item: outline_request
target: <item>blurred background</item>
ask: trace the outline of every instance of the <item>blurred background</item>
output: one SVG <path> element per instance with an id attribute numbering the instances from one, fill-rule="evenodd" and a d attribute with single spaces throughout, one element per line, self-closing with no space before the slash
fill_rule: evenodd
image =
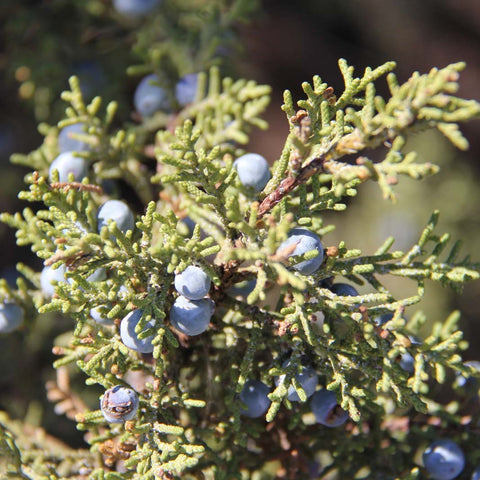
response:
<path id="1" fill-rule="evenodd" d="M 468 66 L 461 76 L 459 96 L 480 100 L 480 2 L 475 0 L 304 0 L 297 2 L 282 0 L 264 0 L 250 22 L 239 25 L 226 53 L 225 72 L 236 77 L 252 78 L 273 87 L 272 102 L 265 116 L 271 127 L 267 130 L 254 132 L 248 150 L 262 154 L 271 162 L 278 158 L 288 132 L 287 122 L 281 108 L 283 91 L 289 88 L 296 100 L 303 98 L 301 84 L 318 74 L 339 93 L 343 86 L 337 63 L 339 58 L 345 58 L 360 76 L 366 66 L 376 67 L 389 60 L 397 61 L 396 74 L 401 82 L 406 81 L 413 71 L 426 72 L 432 68 L 466 60 Z M 60 92 L 68 87 L 67 78 L 74 73 L 80 76 L 87 97 L 99 94 L 107 100 L 117 99 L 120 103 L 119 118 L 128 118 L 137 79 L 126 76 L 126 67 L 139 60 L 121 41 L 131 26 L 113 14 L 109 0 L 72 0 L 16 1 L 6 0 L 0 7 L 0 211 L 19 212 L 26 206 L 15 197 L 23 187 L 24 168 L 10 165 L 9 158 L 13 152 L 26 153 L 38 147 L 43 140 L 36 127 L 39 122 L 54 124 L 63 117 L 65 103 L 58 101 Z M 325 221 L 338 227 L 323 240 L 329 246 L 345 240 L 349 248 L 361 248 L 364 254 L 373 253 L 390 234 L 396 237 L 395 249 L 404 250 L 415 243 L 434 208 L 441 211 L 438 233 L 451 232 L 454 240 L 464 238 L 464 251 L 480 262 L 477 246 L 480 235 L 480 125 L 479 121 L 463 126 L 463 132 L 471 144 L 467 152 L 456 151 L 439 133 L 427 132 L 414 136 L 406 148 L 418 150 L 421 159 L 441 165 L 441 173 L 422 182 L 402 178 L 397 188 L 399 199 L 395 204 L 382 200 L 380 190 L 374 183 L 363 185 L 346 212 L 328 214 Z M 51 432 L 75 444 L 81 444 L 81 433 L 72 432 L 72 424 L 45 408 L 45 382 L 52 377 L 50 344 L 66 328 L 60 318 L 45 317 L 44 336 L 29 337 L 19 333 L 0 338 L 0 362 L 10 367 L 0 374 L 0 407 L 21 418 L 28 416 L 32 423 L 42 417 Z M 480 359 L 480 281 L 467 285 L 462 296 L 428 282 L 425 302 L 419 306 L 432 322 L 444 320 L 453 309 L 463 311 L 461 325 L 470 344 L 464 359 Z M 14 232 L 0 223 L 0 276 L 15 281 L 15 262 L 21 261 L 40 269 L 42 265 L 27 248 L 16 247 Z M 413 293 L 410 283 L 386 281 L 398 296 Z M 378 93 L 387 94 L 386 83 L 378 82 Z M 28 375 L 33 378 L 23 386 L 17 380 Z M 18 351 L 29 352 L 19 360 Z"/>

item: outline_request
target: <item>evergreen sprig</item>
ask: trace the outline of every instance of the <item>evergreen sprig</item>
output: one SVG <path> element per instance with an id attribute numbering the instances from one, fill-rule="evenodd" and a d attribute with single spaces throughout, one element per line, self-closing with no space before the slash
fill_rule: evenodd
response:
<path id="1" fill-rule="evenodd" d="M 298 477 L 305 475 L 305 464 L 319 452 L 331 452 L 322 476 L 385 478 L 420 478 L 412 456 L 422 443 L 433 438 L 434 422 L 462 442 L 460 404 L 441 404 L 434 390 L 451 387 L 450 376 L 474 373 L 462 362 L 461 351 L 466 348 L 456 311 L 434 326 L 422 342 L 417 337 L 427 318 L 410 308 L 421 301 L 430 280 L 459 291 L 466 282 L 480 278 L 479 265 L 468 258 L 459 259 L 459 242 L 450 247 L 450 234 L 437 235 L 438 212 L 434 212 L 415 244 L 405 252 L 391 250 L 395 239 L 389 238 L 371 255 L 345 243 L 326 247 L 321 266 L 312 275 L 300 275 L 295 266 L 320 254 L 316 250 L 292 257 L 293 249 L 280 248 L 293 226 L 310 228 L 326 242 L 333 226 L 324 224 L 323 214 L 329 210 L 343 211 L 365 181 L 377 181 L 386 198 L 395 198 L 394 186 L 402 174 L 418 180 L 439 171 L 435 164 L 417 162 L 416 152 L 404 152 L 409 134 L 429 128 L 440 130 L 458 149 L 468 146 L 457 124 L 480 116 L 479 102 L 456 97 L 462 62 L 413 76 L 401 86 L 394 75 L 392 61 L 357 76 L 345 60 L 338 61 L 346 88 L 339 96 L 317 76 L 302 86 L 306 97 L 295 104 L 290 92 L 285 92 L 283 108 L 290 128 L 281 156 L 273 162 L 272 179 L 259 194 L 242 186 L 233 161 L 244 152 L 252 128 L 267 128 L 262 116 L 268 103 L 270 89 L 253 81 L 222 78 L 218 68 L 200 74 L 195 101 L 170 115 L 162 111 L 147 119 L 116 119 L 116 103 L 109 103 L 102 114 L 99 96 L 86 103 L 77 77 L 70 78 L 70 89 L 61 96 L 68 104 L 64 118 L 56 127 L 41 126 L 45 139 L 37 151 L 12 159 L 30 169 L 20 199 L 33 204 L 21 213 L 1 215 L 2 221 L 17 230 L 17 244 L 26 245 L 48 266 L 65 268 L 65 281 L 58 282 L 51 298 L 40 292 L 39 273 L 19 264 L 27 280 L 19 280 L 15 289 L 0 281 L 0 298 L 14 301 L 33 314 L 26 327 L 34 330 L 45 313 L 70 318 L 70 329 L 56 340 L 54 368 L 81 372 L 86 387 L 133 386 L 140 401 L 137 417 L 122 424 L 108 423 L 97 406 L 76 412 L 77 425 L 92 448 L 87 452 L 54 446 L 46 453 L 12 429 L 10 420 L 0 421 L 0 447 L 4 450 L 9 466 L 25 478 L 71 478 L 85 474 L 94 479 L 257 478 L 275 462 Z M 214 61 L 215 35 L 249 13 L 255 2 L 240 0 L 189 10 L 187 2 L 166 2 L 163 17 L 152 17 L 135 40 L 142 64 L 130 69 L 132 73 L 156 71 L 171 94 L 181 73 L 207 69 Z M 174 276 L 192 264 L 200 266 L 214 283 L 209 293 L 216 310 L 205 333 L 190 337 L 174 330 L 169 313 L 177 297 Z M 89 160 L 89 177 L 80 182 L 61 182 L 47 171 L 58 152 L 58 130 L 72 123 L 83 123 L 88 150 L 79 154 Z M 321 386 L 335 393 L 338 405 L 350 415 L 346 426 L 321 436 L 299 375 L 307 365 L 315 369 Z M 134 190 L 137 202 L 134 229 L 124 232 L 113 222 L 98 232 L 97 211 L 105 200 L 121 196 L 120 181 Z M 265 420 L 245 418 L 239 395 L 248 380 L 261 380 L 271 388 Z M 121 319 L 136 308 L 144 311 L 135 331 L 139 338 L 152 337 L 153 353 L 142 355 L 123 344 L 119 329 Z M 415 291 L 400 299 L 383 284 L 386 275 L 410 279 Z M 333 281 L 345 277 L 365 291 L 352 297 L 332 292 Z M 375 82 L 386 76 L 390 92 L 388 99 L 377 96 Z M 247 295 L 236 293 L 231 287 L 245 280 L 257 282 Z M 113 325 L 100 325 L 91 317 L 92 308 L 97 308 Z M 192 41 L 181 42 L 185 28 L 199 41 L 200 49 L 191 51 Z M 366 157 L 368 151 L 386 146 L 382 160 Z M 117 180 L 116 188 L 106 193 L 105 179 Z M 212 20 L 204 31 L 198 12 Z M 374 463 L 367 463 L 368 453 L 381 450 Z M 288 400 L 290 384 L 301 401 Z M 99 280 L 90 277 L 101 268 L 106 274 Z M 408 369 L 401 365 L 406 357 L 412 359 Z M 180 23 L 168 21 L 176 11 Z M 378 320 L 382 314 L 391 314 L 385 322 Z M 171 52 L 184 52 L 183 60 Z"/>

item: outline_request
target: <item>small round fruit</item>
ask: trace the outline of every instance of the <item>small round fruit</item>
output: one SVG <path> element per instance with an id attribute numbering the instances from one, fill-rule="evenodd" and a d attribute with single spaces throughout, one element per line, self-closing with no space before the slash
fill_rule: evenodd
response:
<path id="1" fill-rule="evenodd" d="M 443 439 L 434 442 L 426 448 L 422 456 L 424 465 L 434 480 L 452 480 L 458 476 L 463 471 L 465 464 L 465 459 L 463 451 L 454 441 L 447 439 Z"/>
<path id="2" fill-rule="evenodd" d="M 189 266 L 182 272 L 175 275 L 174 285 L 178 293 L 191 300 L 199 300 L 203 298 L 208 294 L 211 284 L 211 280 L 203 270 L 196 266 Z"/>
<path id="3" fill-rule="evenodd" d="M 480 480 L 480 466 L 477 466 L 473 473 L 472 474 L 471 480 Z"/>
<path id="4" fill-rule="evenodd" d="M 399 362 L 400 367 L 404 370 L 409 373 L 413 373 L 414 371 L 415 358 L 408 352 L 406 352 L 401 354 Z"/>
<path id="5" fill-rule="evenodd" d="M 380 315 L 379 315 L 374 318 L 374 322 L 376 326 L 382 326 L 388 322 L 393 318 L 394 314 L 392 313 L 388 313 Z"/>
<path id="6" fill-rule="evenodd" d="M 58 148 L 61 153 L 77 151 L 78 152 L 87 151 L 91 149 L 90 144 L 76 138 L 75 139 L 75 135 L 80 134 L 86 135 L 86 127 L 84 123 L 79 122 L 74 124 L 68 125 L 62 128 L 58 136 Z"/>
<path id="7" fill-rule="evenodd" d="M 93 320 L 98 323 L 105 326 L 113 326 L 114 324 L 113 320 L 108 318 L 106 315 L 109 311 L 108 307 L 107 310 L 104 305 L 100 305 L 91 309 L 89 313 Z"/>
<path id="8" fill-rule="evenodd" d="M 160 3 L 160 0 L 113 0 L 113 6 L 117 12 L 128 17 L 136 17 L 143 16 L 149 13 L 156 5 Z"/>
<path id="9" fill-rule="evenodd" d="M 287 249 L 291 252 L 287 255 L 290 257 L 301 255 L 313 250 L 317 250 L 318 255 L 308 260 L 305 260 L 294 265 L 293 268 L 303 275 L 309 275 L 315 272 L 320 266 L 323 260 L 324 250 L 320 239 L 317 235 L 305 228 L 300 227 L 292 229 L 289 233 L 287 240 L 281 243 L 277 250 L 277 254 L 281 254 Z M 293 251 L 290 250 L 294 245 L 295 247 Z"/>
<path id="10" fill-rule="evenodd" d="M 269 407 L 271 402 L 267 395 L 270 393 L 270 388 L 261 381 L 253 380 L 248 380 L 244 385 L 243 389 L 239 396 L 240 399 L 244 405 L 241 411 L 242 415 L 252 418 L 257 418 L 265 414 Z"/>
<path id="11" fill-rule="evenodd" d="M 309 366 L 305 366 L 301 372 L 296 374 L 295 377 L 296 380 L 300 385 L 308 398 L 313 395 L 318 384 L 318 377 L 314 369 Z M 300 397 L 292 384 L 288 388 L 287 399 L 290 401 L 296 402 L 300 401 Z M 276 386 L 285 381 L 285 375 L 281 375 L 275 379 Z M 283 363 L 283 367 L 287 367 L 289 363 L 288 359 L 287 361 Z"/>
<path id="12" fill-rule="evenodd" d="M 20 306 L 15 303 L 11 302 L 3 302 L 0 306 L 0 333 L 7 333 L 11 332 L 15 330 L 23 324 L 24 318 L 24 311 Z"/>
<path id="13" fill-rule="evenodd" d="M 51 180 L 53 173 L 56 169 L 58 172 L 58 181 L 65 183 L 69 181 L 69 174 L 72 173 L 75 181 L 79 182 L 88 175 L 88 166 L 86 160 L 80 157 L 75 156 L 73 152 L 67 151 L 57 156 L 50 166 L 49 171 L 49 176 Z"/>
<path id="14" fill-rule="evenodd" d="M 137 394 L 133 389 L 118 385 L 107 390 L 100 399 L 100 405 L 101 411 L 105 419 L 110 423 L 123 423 L 134 418 L 137 412 L 139 404 L 139 400 Z"/>
<path id="15" fill-rule="evenodd" d="M 259 154 L 249 153 L 238 158 L 233 164 L 237 171 L 237 173 L 241 183 L 246 187 L 250 187 L 256 192 L 261 192 L 269 181 L 271 175 L 270 174 L 269 166 L 267 160 Z"/>
<path id="16" fill-rule="evenodd" d="M 175 92 L 175 96 L 180 106 L 183 107 L 193 102 L 195 98 L 197 89 L 198 81 L 198 73 L 192 73 L 182 76 L 176 85 Z"/>
<path id="17" fill-rule="evenodd" d="M 101 267 L 97 269 L 85 279 L 89 282 L 97 282 L 104 281 L 107 277 L 106 270 Z M 72 285 L 74 282 L 73 278 L 67 278 L 67 282 Z M 84 290 L 81 286 L 80 288 L 79 286 L 80 290 L 84 291 Z"/>
<path id="18" fill-rule="evenodd" d="M 41 289 L 46 296 L 51 297 L 55 292 L 55 285 L 60 282 L 66 282 L 65 271 L 66 273 L 66 268 L 64 264 L 62 264 L 55 270 L 52 266 L 48 266 L 44 267 L 41 273 L 40 277 L 40 281 Z"/>
<path id="19" fill-rule="evenodd" d="M 215 305 L 211 299 L 207 298 L 199 300 L 190 300 L 183 296 L 179 296 L 175 301 L 170 311 L 170 320 L 173 327 L 180 332 L 189 336 L 195 336 L 201 334 L 207 329 L 214 311 Z"/>
<path id="20" fill-rule="evenodd" d="M 193 234 L 196 224 L 190 217 L 186 216 L 178 222 L 177 227 L 177 229 L 182 235 L 191 237 Z"/>
<path id="21" fill-rule="evenodd" d="M 338 403 L 334 392 L 324 389 L 318 390 L 320 391 L 315 392 L 311 399 L 311 409 L 315 417 L 317 422 L 328 427 L 336 427 L 342 425 L 348 418 L 348 413 L 342 409 Z"/>
<path id="22" fill-rule="evenodd" d="M 115 221 L 118 229 L 125 233 L 129 230 L 133 230 L 135 225 L 135 219 L 133 214 L 129 207 L 124 202 L 117 200 L 109 200 L 102 205 L 99 210 L 97 216 L 97 222 L 98 232 L 100 233 L 103 226 L 107 226 L 110 221 Z"/>
<path id="23" fill-rule="evenodd" d="M 168 112 L 170 109 L 170 104 L 167 93 L 159 84 L 159 77 L 155 74 L 149 74 L 140 81 L 134 93 L 134 104 L 135 108 L 142 117 L 151 117 L 155 112 L 163 110 Z"/>
<path id="24" fill-rule="evenodd" d="M 464 387 L 468 385 L 478 383 L 478 377 L 472 375 L 466 374 L 456 373 L 456 384 L 461 387 Z M 475 370 L 480 371 L 480 361 L 468 361 L 463 364 L 466 366 L 468 366 Z"/>
<path id="25" fill-rule="evenodd" d="M 352 286 L 348 284 L 342 283 L 336 283 L 331 286 L 330 290 L 334 293 L 339 296 L 358 296 L 359 294 L 357 290 Z"/>
<path id="26" fill-rule="evenodd" d="M 143 313 L 143 309 L 135 309 L 123 318 L 120 325 L 120 334 L 122 342 L 129 348 L 138 352 L 146 354 L 153 352 L 154 348 L 152 344 L 154 337 L 154 335 L 147 336 L 146 338 L 138 338 L 139 333 L 135 331 L 137 325 L 142 317 Z M 146 328 L 155 328 L 155 320 L 152 319 L 146 323 Z"/>

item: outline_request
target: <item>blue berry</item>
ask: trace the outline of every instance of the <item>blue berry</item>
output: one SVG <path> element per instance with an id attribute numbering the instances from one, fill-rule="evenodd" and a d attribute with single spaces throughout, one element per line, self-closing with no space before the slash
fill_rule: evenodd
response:
<path id="1" fill-rule="evenodd" d="M 104 268 L 97 268 L 93 273 L 89 275 L 86 279 L 89 282 L 98 282 L 103 281 L 107 278 L 106 271 Z"/>
<path id="2" fill-rule="evenodd" d="M 40 281 L 41 289 L 46 296 L 51 297 L 55 292 L 55 285 L 59 282 L 66 282 L 65 274 L 66 268 L 64 264 L 61 264 L 57 269 L 53 269 L 52 266 L 48 266 L 44 267 L 41 273 L 40 277 Z"/>
<path id="3" fill-rule="evenodd" d="M 75 156 L 73 152 L 65 152 L 57 156 L 50 166 L 49 171 L 49 176 L 51 180 L 54 169 L 58 171 L 58 178 L 59 182 L 68 182 L 69 173 L 72 173 L 75 181 L 79 182 L 88 175 L 88 167 L 87 162 L 82 157 Z"/>
<path id="4" fill-rule="evenodd" d="M 170 311 L 170 320 L 173 327 L 180 332 L 186 335 L 193 336 L 199 335 L 207 329 L 214 311 L 215 305 L 211 299 L 207 298 L 199 300 L 190 300 L 183 296 L 179 296 L 175 301 Z"/>
<path id="5" fill-rule="evenodd" d="M 256 192 L 261 192 L 269 181 L 271 175 L 270 174 L 269 166 L 267 160 L 259 154 L 249 153 L 238 158 L 233 164 L 237 171 L 237 173 L 241 183 L 246 187 L 252 188 Z"/>
<path id="6" fill-rule="evenodd" d="M 129 348 L 138 352 L 147 354 L 148 353 L 152 353 L 154 349 L 152 342 L 154 338 L 154 335 L 147 336 L 146 338 L 139 339 L 138 336 L 140 332 L 138 334 L 135 330 L 143 314 L 143 309 L 135 309 L 125 316 L 122 320 L 120 326 L 120 334 L 122 342 Z M 152 319 L 146 323 L 146 329 L 155 327 L 155 320 Z"/>
<path id="7" fill-rule="evenodd" d="M 129 207 L 124 202 L 117 200 L 109 200 L 102 205 L 99 210 L 97 216 L 98 228 L 98 232 L 101 232 L 102 227 L 108 225 L 110 221 L 115 221 L 118 229 L 125 233 L 129 230 L 133 230 L 135 225 L 135 219 L 133 214 Z"/>
<path id="8" fill-rule="evenodd" d="M 195 98 L 197 89 L 198 81 L 198 73 L 192 73 L 181 77 L 176 86 L 175 91 L 175 95 L 178 102 L 181 107 L 183 107 L 193 102 Z"/>
<path id="9" fill-rule="evenodd" d="M 8 333 L 15 330 L 23 324 L 24 318 L 24 311 L 20 306 L 15 303 L 8 302 L 4 302 L 0 304 L 0 333 Z"/>
<path id="10" fill-rule="evenodd" d="M 315 392 L 311 399 L 311 409 L 315 417 L 317 422 L 328 427 L 336 427 L 342 425 L 348 419 L 348 413 L 343 410 L 337 402 L 335 392 L 324 389 Z"/>
<path id="11" fill-rule="evenodd" d="M 89 313 L 93 320 L 94 320 L 98 323 L 105 326 L 113 326 L 114 324 L 113 320 L 108 318 L 106 315 L 109 311 L 108 307 L 107 310 L 104 305 L 100 305 L 91 309 Z"/>
<path id="12" fill-rule="evenodd" d="M 303 275 L 309 275 L 315 272 L 320 266 L 323 260 L 324 250 L 320 239 L 317 235 L 305 228 L 300 227 L 292 229 L 289 233 L 287 240 L 281 243 L 277 250 L 277 254 L 281 254 L 286 250 L 290 251 L 288 257 L 300 255 L 313 250 L 317 250 L 318 254 L 317 256 L 311 259 L 302 261 L 292 266 L 293 268 Z M 293 251 L 290 249 L 296 245 Z"/>
<path id="13" fill-rule="evenodd" d="M 413 373 L 414 371 L 415 358 L 408 352 L 406 352 L 401 354 L 400 358 L 399 363 L 402 369 L 409 373 Z"/>
<path id="14" fill-rule="evenodd" d="M 297 373 L 295 376 L 296 381 L 298 382 L 303 389 L 307 397 L 307 398 L 313 395 L 318 384 L 318 377 L 315 371 L 312 367 L 307 366 L 303 368 L 302 373 Z M 288 388 L 287 399 L 291 401 L 296 402 L 300 401 L 300 397 L 292 384 Z M 276 386 L 285 381 L 285 375 L 282 375 L 275 379 Z M 283 363 L 283 367 L 287 367 L 289 363 L 288 359 L 287 361 Z"/>
<path id="15" fill-rule="evenodd" d="M 415 358 L 408 352 L 405 352 L 400 355 L 399 363 L 402 369 L 403 369 L 409 373 L 413 373 L 414 371 Z M 417 338 L 413 336 L 409 336 L 410 342 L 411 340 L 412 345 L 420 345 L 422 342 Z"/>
<path id="16" fill-rule="evenodd" d="M 89 275 L 86 279 L 89 282 L 98 282 L 103 281 L 107 278 L 106 271 L 104 268 L 97 268 L 93 273 Z M 73 278 L 67 278 L 67 282 L 70 284 L 73 284 Z M 81 288 L 79 289 L 83 291 L 83 287 L 79 287 Z"/>
<path id="17" fill-rule="evenodd" d="M 117 12 L 123 15 L 130 17 L 134 17 L 143 16 L 149 13 L 156 5 L 160 3 L 160 0 L 113 0 L 113 5 Z"/>
<path id="18" fill-rule="evenodd" d="M 62 153 L 75 151 L 79 152 L 86 151 L 90 150 L 90 145 L 87 143 L 74 137 L 77 134 L 86 134 L 86 127 L 84 123 L 75 123 L 64 127 L 60 132 L 58 136 L 58 148 L 61 154 Z"/>
<path id="19" fill-rule="evenodd" d="M 322 466 L 320 462 L 317 460 L 313 461 L 308 462 L 307 466 L 309 475 L 310 480 L 318 479 L 322 470 Z"/>
<path id="20" fill-rule="evenodd" d="M 480 480 L 480 466 L 477 466 L 473 473 L 472 474 L 471 480 Z"/>
<path id="21" fill-rule="evenodd" d="M 334 293 L 339 296 L 358 296 L 359 294 L 357 290 L 352 286 L 348 284 L 342 283 L 336 283 L 331 286 L 330 290 Z"/>
<path id="22" fill-rule="evenodd" d="M 452 480 L 458 476 L 463 471 L 465 464 L 465 459 L 463 451 L 453 440 L 443 439 L 434 442 L 426 448 L 423 454 L 423 464 L 434 480 Z"/>
<path id="23" fill-rule="evenodd" d="M 196 224 L 196 222 L 190 218 L 191 217 L 186 216 L 178 222 L 177 227 L 181 234 L 187 236 L 187 235 L 191 237 L 193 234 Z"/>
<path id="24" fill-rule="evenodd" d="M 463 387 L 467 386 L 469 384 L 475 383 L 476 380 L 478 383 L 478 378 L 467 374 L 464 377 L 464 374 L 457 373 L 457 375 L 456 382 L 458 386 Z M 475 370 L 480 371 L 480 362 L 478 361 L 468 361 L 463 364 L 466 366 L 468 366 Z"/>
<path id="25" fill-rule="evenodd" d="M 156 112 L 161 110 L 166 111 L 170 111 L 170 104 L 166 90 L 159 85 L 159 77 L 155 74 L 149 74 L 140 81 L 134 93 L 134 103 L 135 109 L 139 112 L 141 116 L 147 117 L 151 116 Z"/>
<path id="26" fill-rule="evenodd" d="M 105 419 L 110 423 L 123 423 L 134 418 L 137 412 L 139 405 L 139 400 L 136 393 L 133 389 L 118 385 L 107 390 L 100 399 L 100 405 L 101 411 Z"/>
<path id="27" fill-rule="evenodd" d="M 82 61 L 73 65 L 72 70 L 72 74 L 78 77 L 83 98 L 86 99 L 90 99 L 107 85 L 107 79 L 105 75 L 105 72 L 99 64 L 93 61 Z"/>
<path id="28" fill-rule="evenodd" d="M 381 326 L 385 324 L 391 320 L 393 318 L 394 314 L 392 313 L 388 313 L 380 315 L 379 315 L 374 318 L 374 322 L 376 325 L 377 326 Z"/>
<path id="29" fill-rule="evenodd" d="M 253 380 L 248 380 L 245 384 L 239 396 L 240 399 L 244 405 L 241 411 L 242 415 L 252 418 L 256 418 L 264 415 L 270 406 L 271 402 L 267 395 L 270 393 L 270 388 L 261 381 Z"/>
<path id="30" fill-rule="evenodd" d="M 182 272 L 175 275 L 174 285 L 178 293 L 190 300 L 199 300 L 205 297 L 209 291 L 211 284 L 211 280 L 203 270 L 196 266 L 189 266 Z"/>

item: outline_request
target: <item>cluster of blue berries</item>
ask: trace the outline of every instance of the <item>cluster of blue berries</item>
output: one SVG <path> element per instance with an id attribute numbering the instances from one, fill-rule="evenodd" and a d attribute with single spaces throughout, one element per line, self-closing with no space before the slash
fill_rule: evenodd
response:
<path id="1" fill-rule="evenodd" d="M 152 73 L 144 77 L 139 83 L 134 93 L 134 106 L 138 113 L 143 117 L 149 117 L 159 111 L 169 112 L 172 111 L 172 106 L 167 92 L 164 88 L 160 86 L 161 81 L 157 74 Z M 180 78 L 175 87 L 175 97 L 178 105 L 182 108 L 194 101 L 197 90 L 198 78 L 198 73 L 191 73 Z"/>
<path id="2" fill-rule="evenodd" d="M 104 226 L 108 226 L 110 222 L 115 222 L 119 230 L 125 233 L 130 230 L 134 230 L 135 220 L 134 215 L 130 208 L 124 202 L 117 200 L 107 200 L 99 209 L 97 216 L 97 229 L 99 234 Z M 52 266 L 45 266 L 42 271 L 40 277 L 40 283 L 41 289 L 46 297 L 52 297 L 55 293 L 55 284 L 68 282 L 66 275 L 67 270 L 65 265 L 62 264 L 56 268 Z M 106 272 L 104 268 L 99 268 L 88 277 L 86 281 L 93 282 L 102 281 L 106 279 Z M 77 221 L 77 227 L 81 232 L 86 232 L 86 228 Z"/>
<path id="3" fill-rule="evenodd" d="M 318 377 L 313 368 L 306 366 L 301 373 L 296 374 L 295 379 L 301 387 L 307 398 L 310 398 L 310 407 L 317 423 L 321 424 L 328 427 L 336 427 L 345 423 L 348 418 L 348 413 L 343 410 L 337 402 L 335 393 L 324 388 L 316 391 L 318 384 Z M 267 411 L 270 406 L 271 402 L 268 396 L 271 392 L 269 387 L 263 382 L 256 380 L 248 380 L 244 385 L 239 397 L 243 405 L 241 412 L 245 417 L 256 418 L 263 416 Z M 292 384 L 288 386 L 287 395 L 287 399 L 292 402 L 300 402 L 300 397 Z M 283 375 L 277 378 L 275 382 L 277 386 L 285 380 L 285 376 Z"/>
<path id="4" fill-rule="evenodd" d="M 208 296 L 212 281 L 199 266 L 191 265 L 175 276 L 174 285 L 178 295 L 170 309 L 170 322 L 174 329 L 187 336 L 198 336 L 207 329 L 216 305 Z M 348 415 L 338 403 L 334 392 L 318 387 L 318 376 L 312 367 L 304 366 L 301 372 L 295 375 L 295 380 L 301 387 L 310 402 L 310 407 L 317 423 L 330 427 L 338 427 L 346 422 Z M 302 275 L 310 275 L 318 270 L 323 261 L 324 251 L 320 238 L 306 228 L 299 227 L 291 230 L 287 239 L 277 248 L 277 255 L 293 260 L 291 267 Z M 78 182 L 89 173 L 84 159 L 74 155 L 73 151 L 87 150 L 89 145 L 70 136 L 84 131 L 83 124 L 74 124 L 61 130 L 58 141 L 60 154 L 50 166 L 50 175 L 57 169 L 60 181 L 65 182 L 72 178 Z M 458 445 L 450 440 L 440 440 L 430 445 L 423 454 L 423 464 L 434 480 L 453 480 L 463 471 L 465 463 L 464 454 Z M 134 418 L 138 409 L 139 401 L 135 390 L 121 386 L 115 386 L 106 391 L 100 401 L 101 410 L 106 420 L 111 423 L 121 423 Z M 159 79 L 154 73 L 144 78 L 137 87 L 134 98 L 135 107 L 142 116 L 150 116 L 159 110 L 170 111 L 171 107 L 166 91 L 158 85 Z M 260 155 L 251 153 L 237 158 L 233 165 L 243 186 L 257 193 L 263 190 L 271 177 L 267 160 Z M 262 417 L 270 406 L 270 387 L 258 380 L 247 380 L 239 396 L 242 406 L 241 415 L 252 418 Z M 143 354 L 152 354 L 154 334 L 146 336 L 135 331 L 145 311 L 141 309 L 135 309 L 125 316 L 120 323 L 120 336 L 123 343 L 129 348 Z M 111 200 L 104 203 L 98 211 L 98 232 L 112 220 L 122 232 L 133 230 L 135 221 L 133 214 L 126 204 L 117 200 Z M 0 333 L 16 329 L 23 321 L 23 310 L 14 303 L 4 303 L 0 308 Z M 175 91 L 178 104 L 184 106 L 193 101 L 197 87 L 197 74 L 191 74 L 182 78 L 177 85 Z M 55 283 L 65 281 L 65 265 L 56 269 L 45 267 L 41 275 L 41 287 L 46 295 L 53 296 Z M 127 15 L 143 15 L 158 2 L 154 0 L 141 2 L 123 0 L 113 2 L 118 11 Z M 343 283 L 335 283 L 329 289 L 338 296 L 359 296 L 358 291 L 353 286 Z M 106 325 L 113 323 L 105 316 L 103 305 L 90 310 L 91 318 Z M 414 360 L 410 354 L 406 353 L 401 356 L 400 364 L 407 372 L 412 372 Z M 287 399 L 292 402 L 300 402 L 300 397 L 292 384 L 287 389 Z M 253 290 L 256 281 L 249 281 L 242 291 L 231 290 L 233 295 L 246 295 Z M 381 326 L 392 319 L 393 314 L 386 314 L 375 319 L 376 326 Z M 310 258 L 295 262 L 296 257 L 313 251 L 317 253 Z M 155 329 L 156 319 L 149 319 L 145 324 L 146 329 Z M 88 278 L 91 282 L 103 278 L 101 273 L 96 272 Z M 280 375 L 275 381 L 276 387 L 285 381 L 285 375 Z M 471 477 L 480 479 L 480 469 Z M 287 359 L 283 367 L 290 363 Z"/>
<path id="5" fill-rule="evenodd" d="M 208 327 L 215 308 L 215 303 L 210 298 L 206 297 L 210 289 L 211 281 L 207 274 L 200 267 L 191 265 L 180 273 L 175 275 L 174 285 L 176 290 L 180 294 L 176 299 L 170 311 L 170 320 L 173 327 L 178 331 L 189 336 L 195 336 L 204 332 Z"/>
<path id="6" fill-rule="evenodd" d="M 199 267 L 191 265 L 175 276 L 174 284 L 179 295 L 175 300 L 170 311 L 170 323 L 178 332 L 188 336 L 195 336 L 204 332 L 208 327 L 215 308 L 215 302 L 206 296 L 210 290 L 211 281 L 205 272 Z M 120 335 L 123 343 L 131 349 L 141 353 L 148 354 L 153 352 L 154 348 L 153 342 L 154 334 L 145 337 L 137 331 L 137 326 L 145 312 L 141 309 L 135 309 L 122 319 L 120 326 Z M 154 330 L 156 321 L 152 319 L 146 322 L 146 327 Z"/>

